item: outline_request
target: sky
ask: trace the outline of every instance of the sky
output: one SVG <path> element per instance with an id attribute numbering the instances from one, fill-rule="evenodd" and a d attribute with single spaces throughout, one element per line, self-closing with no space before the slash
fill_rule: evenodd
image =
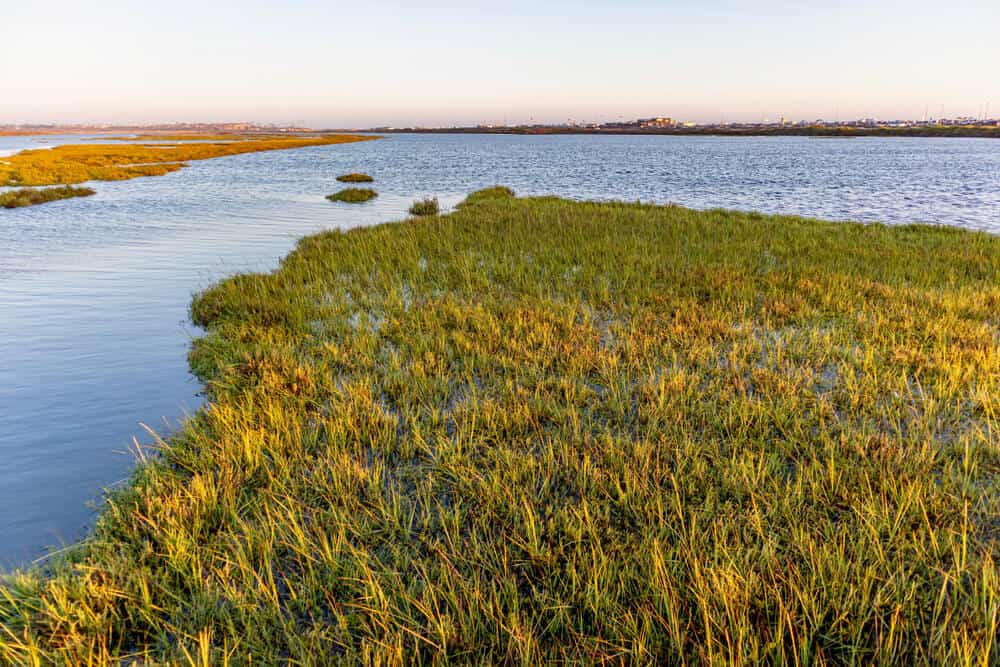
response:
<path id="1" fill-rule="evenodd" d="M 940 3 L 927 0 L 703 2 L 575 1 L 412 3 L 367 0 L 345 3 L 332 0 L 138 2 L 130 0 L 3 0 L 0 10 L 0 123 L 51 122 L 55 123 L 214 121 L 301 122 L 316 128 L 619 120 L 659 115 L 700 122 L 790 119 L 912 118 L 967 115 L 1000 115 L 1000 0 Z"/>

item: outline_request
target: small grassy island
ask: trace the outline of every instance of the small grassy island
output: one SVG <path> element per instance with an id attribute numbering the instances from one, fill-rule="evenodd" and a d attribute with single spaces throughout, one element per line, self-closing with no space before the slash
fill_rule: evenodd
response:
<path id="1" fill-rule="evenodd" d="M 0 193 L 0 207 L 7 208 L 16 208 L 30 206 L 68 198 L 91 196 L 95 194 L 94 189 L 69 186 L 38 189 L 34 188 L 24 188 Z"/>
<path id="2" fill-rule="evenodd" d="M 356 664 L 425 662 L 488 663 L 887 663 L 986 664 L 996 659 L 1000 613 L 1000 237 L 948 228 L 851 224 L 684 207 L 515 198 L 497 189 L 472 195 L 451 215 L 306 237 L 274 273 L 234 276 L 195 298 L 192 319 L 208 329 L 191 350 L 191 367 L 205 381 L 210 402 L 138 469 L 129 487 L 114 491 L 87 541 L 41 570 L 11 575 L 0 589 L 0 660 L 16 664 L 218 663 L 252 654 L 255 664 L 313 664 L 321 657 Z"/>
<path id="3" fill-rule="evenodd" d="M 349 174 L 345 174 L 337 177 L 338 181 L 346 183 L 369 183 L 374 181 L 373 177 L 364 173 L 351 173 Z"/>
<path id="4" fill-rule="evenodd" d="M 439 211 L 439 203 L 437 198 L 427 198 L 415 201 L 408 210 L 411 215 L 419 216 L 436 215 Z"/>
<path id="5" fill-rule="evenodd" d="M 50 149 L 29 149 L 12 156 L 0 159 L 0 186 L 31 186 L 73 184 L 94 180 L 115 181 L 147 176 L 163 175 L 184 168 L 186 162 L 263 151 L 290 149 L 370 140 L 378 137 L 350 135 L 331 135 L 266 137 L 233 135 L 223 140 L 218 136 L 193 134 L 180 137 L 142 137 L 130 140 L 142 143 L 69 144 L 56 146 Z"/>
<path id="6" fill-rule="evenodd" d="M 355 203 L 361 203 L 366 202 L 379 196 L 376 191 L 368 188 L 345 188 L 335 193 L 328 195 L 327 199 L 334 202 Z"/>

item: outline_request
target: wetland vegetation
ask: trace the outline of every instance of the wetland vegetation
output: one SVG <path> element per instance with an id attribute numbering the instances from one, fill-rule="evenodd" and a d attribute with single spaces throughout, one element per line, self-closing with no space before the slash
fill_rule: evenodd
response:
<path id="1" fill-rule="evenodd" d="M 429 197 L 414 202 L 409 209 L 409 214 L 418 216 L 435 215 L 439 212 L 439 203 L 437 198 Z"/>
<path id="2" fill-rule="evenodd" d="M 337 177 L 338 181 L 346 183 L 367 183 L 375 181 L 373 177 L 364 173 L 349 173 Z"/>
<path id="3" fill-rule="evenodd" d="M 480 663 L 880 663 L 986 664 L 998 658 L 1000 522 L 1000 237 L 948 228 L 837 223 L 721 210 L 515 197 L 500 188 L 472 195 L 451 215 L 307 237 L 274 273 L 232 276 L 194 299 L 191 318 L 208 331 L 191 349 L 191 367 L 205 383 L 209 401 L 177 434 L 142 452 L 131 484 L 112 493 L 88 540 L 39 569 L 10 575 L 0 588 L 0 660 L 16 664 L 194 663 L 315 664 L 327 658 L 362 664 L 445 661 Z"/>
<path id="4" fill-rule="evenodd" d="M 334 202 L 355 203 L 361 203 L 366 202 L 379 196 L 375 190 L 367 188 L 345 188 L 337 192 L 329 195 L 328 194 L 327 199 Z"/>
<path id="5" fill-rule="evenodd" d="M 42 149 L 31 149 L 0 159 L 0 186 L 34 186 L 81 183 L 87 181 L 114 181 L 146 176 L 163 175 L 186 167 L 186 162 L 263 151 L 290 149 L 370 140 L 377 137 L 350 135 L 329 135 L 282 137 L 246 137 L 237 141 L 238 135 L 234 135 L 225 141 L 199 141 L 199 135 L 184 135 L 184 141 L 172 141 L 159 137 L 150 137 L 149 142 L 124 144 L 68 144 Z"/>
<path id="6" fill-rule="evenodd" d="M 30 206 L 68 198 L 90 196 L 95 194 L 94 189 L 69 186 L 62 186 L 49 188 L 23 188 L 0 193 L 0 207 L 7 208 L 14 208 Z"/>

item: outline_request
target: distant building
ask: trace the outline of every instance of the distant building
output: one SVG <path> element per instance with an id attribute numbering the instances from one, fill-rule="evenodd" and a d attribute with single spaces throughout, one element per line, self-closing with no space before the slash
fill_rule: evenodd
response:
<path id="1" fill-rule="evenodd" d="M 669 117 L 657 117 L 655 118 L 641 119 L 637 120 L 637 123 L 640 128 L 671 128 L 676 126 L 676 121 Z"/>

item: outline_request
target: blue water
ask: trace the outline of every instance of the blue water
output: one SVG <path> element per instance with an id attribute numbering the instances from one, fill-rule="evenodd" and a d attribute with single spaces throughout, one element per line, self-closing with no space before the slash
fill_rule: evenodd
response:
<path id="1" fill-rule="evenodd" d="M 0 565 L 17 566 L 84 535 L 103 489 L 128 477 L 133 461 L 127 450 L 133 437 L 149 442 L 141 422 L 164 434 L 199 404 L 199 386 L 187 372 L 186 351 L 197 331 L 186 322 L 191 295 L 223 276 L 239 271 L 272 269 L 301 236 L 330 227 L 349 228 L 402 218 L 413 199 L 434 194 L 447 208 L 472 190 L 502 182 L 523 194 L 552 194 L 585 199 L 619 199 L 677 203 L 700 208 L 723 207 L 893 223 L 930 222 L 1000 232 L 1000 139 L 862 139 L 552 136 L 393 135 L 380 141 L 246 155 L 192 163 L 188 169 L 162 177 L 94 184 L 96 196 L 0 212 Z M 323 196 L 339 188 L 333 177 L 346 171 L 365 171 L 375 176 L 380 198 L 363 205 L 330 204 Z M 22 148 L 42 146 L 36 137 L 0 138 L 0 157 Z M 50 144 L 87 140 L 80 137 L 44 137 Z"/>

